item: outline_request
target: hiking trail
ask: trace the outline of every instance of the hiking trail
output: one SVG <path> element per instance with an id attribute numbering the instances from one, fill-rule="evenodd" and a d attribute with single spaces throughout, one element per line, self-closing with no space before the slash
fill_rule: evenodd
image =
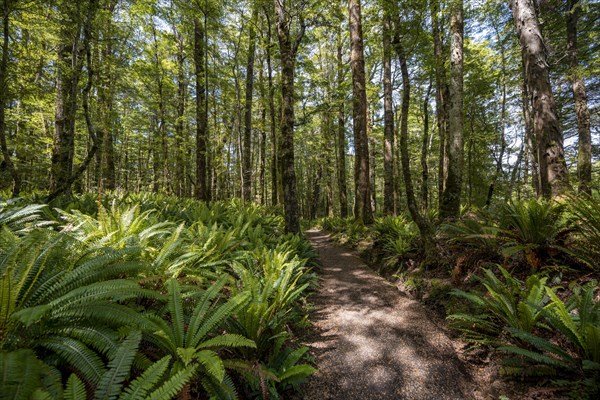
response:
<path id="1" fill-rule="evenodd" d="M 311 315 L 314 332 L 307 341 L 319 370 L 305 385 L 305 399 L 313 400 L 424 399 L 469 399 L 477 397 L 474 392 L 475 386 L 464 365 L 457 356 L 452 342 L 442 330 L 434 324 L 423 306 L 416 301 L 404 296 L 391 284 L 366 266 L 364 262 L 350 251 L 331 242 L 327 233 L 310 229 L 306 234 L 318 252 L 321 264 L 320 285 L 311 301 L 315 307 Z"/>

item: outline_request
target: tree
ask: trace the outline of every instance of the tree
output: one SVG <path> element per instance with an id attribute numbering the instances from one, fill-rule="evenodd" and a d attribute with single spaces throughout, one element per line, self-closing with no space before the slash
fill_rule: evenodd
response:
<path id="1" fill-rule="evenodd" d="M 383 19 L 383 78 L 384 100 L 384 197 L 384 214 L 389 215 L 394 213 L 394 174 L 393 169 L 394 159 L 393 155 L 394 129 L 394 116 L 392 100 L 392 81 L 391 58 L 392 49 L 391 44 L 392 27 L 390 14 L 390 5 L 384 2 Z"/>
<path id="2" fill-rule="evenodd" d="M 205 78 L 206 71 L 205 68 L 205 43 L 204 38 L 205 32 L 205 28 L 198 18 L 194 18 L 194 54 L 196 93 L 196 181 L 195 194 L 196 198 L 205 201 L 210 199 L 207 158 L 208 121 Z"/>
<path id="3" fill-rule="evenodd" d="M 549 78 L 549 68 L 546 57 L 546 51 L 540 26 L 537 16 L 533 0 L 509 0 L 517 33 L 520 42 L 526 81 L 530 101 L 532 105 L 533 132 L 536 139 L 537 149 L 537 158 L 539 165 L 539 176 L 541 195 L 545 197 L 557 196 L 563 194 L 570 188 L 568 172 L 564 155 L 563 138 L 556 111 L 556 106 Z"/>
<path id="4" fill-rule="evenodd" d="M 446 181 L 444 185 L 440 207 L 440 218 L 444 219 L 458 217 L 460 209 L 464 155 L 463 122 L 463 34 L 464 30 L 463 9 L 463 0 L 453 0 L 451 7 L 451 44 L 450 57 L 451 67 L 450 100 L 448 120 L 447 144 L 448 164 L 446 175 Z"/>
<path id="5" fill-rule="evenodd" d="M 298 48 L 304 35 L 306 27 L 302 12 L 298 13 L 298 32 L 293 36 L 292 29 L 292 23 L 296 18 L 290 13 L 291 1 L 279 0 L 274 0 L 277 23 L 277 29 L 281 62 L 281 82 L 282 104 L 281 127 L 281 142 L 279 148 L 279 154 L 282 171 L 283 195 L 286 232 L 298 233 L 300 229 L 295 169 L 294 162 L 294 85 L 295 61 Z"/>
<path id="6" fill-rule="evenodd" d="M 578 61 L 578 44 L 577 40 L 578 32 L 577 26 L 579 18 L 581 5 L 578 0 L 568 0 L 568 6 L 566 16 L 567 38 L 567 52 L 570 67 L 569 76 L 571 82 L 578 128 L 578 139 L 579 147 L 578 154 L 577 173 L 579 180 L 579 191 L 584 193 L 591 194 L 592 165 L 591 160 L 591 146 L 590 113 L 588 108 L 585 84 L 582 77 Z"/>
<path id="7" fill-rule="evenodd" d="M 12 196 L 17 198 L 21 189 L 21 180 L 20 175 L 12 160 L 7 144 L 6 135 L 6 120 L 5 107 L 8 97 L 8 87 L 7 83 L 9 44 L 9 28 L 11 8 L 10 0 L 4 0 L 2 10 L 2 30 L 3 34 L 2 51 L 0 61 L 0 149 L 4 159 L 4 163 L 12 176 L 13 182 Z"/>
<path id="8" fill-rule="evenodd" d="M 369 152 L 369 148 L 367 132 L 367 106 L 362 27 L 361 20 L 361 7 L 360 0 L 349 0 L 348 4 L 350 25 L 352 78 L 353 86 L 353 116 L 355 155 L 354 177 L 355 181 L 355 197 L 354 214 L 355 218 L 365 224 L 373 223 L 373 214 L 371 206 Z"/>
<path id="9" fill-rule="evenodd" d="M 252 163 L 251 144 L 252 122 L 253 85 L 254 81 L 254 71 L 256 40 L 256 31 L 255 26 L 258 14 L 258 7 L 254 4 L 251 18 L 249 22 L 249 40 L 246 69 L 246 82 L 245 103 L 244 130 L 242 156 L 243 157 L 242 198 L 245 201 L 250 201 L 252 190 Z"/>
<path id="10" fill-rule="evenodd" d="M 344 73 L 342 54 L 343 44 L 341 36 L 341 32 L 338 31 L 337 38 L 337 94 L 338 98 L 337 129 L 337 169 L 340 215 L 342 218 L 346 218 L 348 214 L 347 188 L 346 177 L 346 152 L 345 107 L 345 95 L 343 91 Z"/>

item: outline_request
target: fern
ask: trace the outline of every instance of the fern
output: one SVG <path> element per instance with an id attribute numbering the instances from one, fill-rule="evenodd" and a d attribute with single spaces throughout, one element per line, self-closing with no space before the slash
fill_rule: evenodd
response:
<path id="1" fill-rule="evenodd" d="M 115 354 L 108 365 L 108 369 L 100 381 L 96 389 L 94 397 L 97 400 L 109 400 L 117 398 L 121 390 L 121 386 L 128 375 L 136 352 L 141 339 L 141 332 L 135 331 L 128 336 Z"/>

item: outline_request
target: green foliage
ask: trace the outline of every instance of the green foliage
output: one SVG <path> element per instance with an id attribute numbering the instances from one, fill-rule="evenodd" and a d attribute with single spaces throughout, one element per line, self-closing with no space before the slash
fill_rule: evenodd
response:
<path id="1" fill-rule="evenodd" d="M 600 196 L 579 196 L 581 197 L 571 199 L 570 208 L 575 218 L 572 222 L 577 228 L 575 237 L 576 241 L 576 245 L 573 251 L 577 256 L 579 260 L 583 261 L 596 270 L 600 269 Z"/>
<path id="2" fill-rule="evenodd" d="M 373 229 L 377 234 L 377 239 L 385 253 L 384 260 L 386 264 L 391 266 L 396 265 L 405 254 L 415 249 L 415 243 L 419 236 L 419 232 L 415 223 L 408 220 L 405 216 L 401 215 L 396 217 L 389 216 L 376 219 Z"/>
<path id="3" fill-rule="evenodd" d="M 3 219 L 0 229 L 0 337 L 3 393 L 17 391 L 27 398 L 49 399 L 84 398 L 92 392 L 99 399 L 164 399 L 198 390 L 214 398 L 236 398 L 238 389 L 226 372 L 227 356 L 256 361 L 256 343 L 249 337 L 251 332 L 264 343 L 262 361 L 268 362 L 275 335 L 285 342 L 290 338 L 278 334 L 289 330 L 288 323 L 301 312 L 300 308 L 313 277 L 306 265 L 314 253 L 306 240 L 298 236 L 281 234 L 283 221 L 263 207 L 243 205 L 239 202 L 205 204 L 192 201 L 149 195 L 97 199 L 88 195 L 71 199 L 67 211 L 11 204 L 1 211 Z M 253 321 L 258 325 L 247 329 L 254 309 L 260 310 L 264 301 L 267 310 Z M 87 212 L 77 210 L 80 204 Z"/>
<path id="4" fill-rule="evenodd" d="M 455 290 L 450 293 L 464 299 L 474 307 L 474 312 L 453 314 L 448 317 L 452 321 L 452 325 L 466 334 L 469 339 L 475 343 L 486 344 L 498 344 L 504 339 L 499 336 L 505 327 L 519 329 L 525 332 L 531 332 L 538 322 L 541 316 L 540 308 L 549 300 L 545 290 L 547 278 L 540 278 L 535 275 L 530 276 L 525 283 L 514 277 L 502 267 L 498 266 L 503 278 L 499 278 L 491 269 L 485 269 L 483 277 L 476 278 L 486 290 L 485 294 Z"/>

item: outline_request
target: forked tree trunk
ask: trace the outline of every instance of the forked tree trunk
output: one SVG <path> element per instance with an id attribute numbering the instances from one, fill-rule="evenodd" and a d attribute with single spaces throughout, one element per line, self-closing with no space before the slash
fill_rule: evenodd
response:
<path id="1" fill-rule="evenodd" d="M 369 149 L 367 130 L 367 106 L 363 41 L 361 18 L 361 9 L 360 0 L 349 0 L 350 37 L 351 41 L 351 60 L 353 91 L 353 111 L 355 154 L 355 197 L 354 214 L 355 218 L 365 224 L 373 223 L 373 215 L 371 205 L 370 182 Z"/>
<path id="2" fill-rule="evenodd" d="M 533 132 L 536 137 L 540 179 L 540 188 L 542 196 L 547 197 L 558 196 L 570 190 L 568 171 L 564 155 L 563 138 L 556 112 L 556 106 L 550 83 L 549 72 L 542 35 L 533 0 L 509 0 L 517 32 L 520 42 L 528 91 L 532 105 Z"/>

